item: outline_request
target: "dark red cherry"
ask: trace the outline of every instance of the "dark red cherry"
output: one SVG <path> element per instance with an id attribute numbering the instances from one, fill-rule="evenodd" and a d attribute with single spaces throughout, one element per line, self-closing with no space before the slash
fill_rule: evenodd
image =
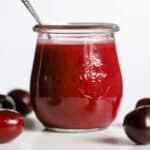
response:
<path id="1" fill-rule="evenodd" d="M 138 144 L 145 144 L 150 143 L 150 107 L 148 106 L 142 106 L 138 108 L 127 114 L 124 120 L 124 125 L 123 123 L 125 131 L 129 138 L 131 139 Z"/>
<path id="2" fill-rule="evenodd" d="M 9 110 L 4 109 L 0 109 L 0 143 L 5 143 L 10 141 L 17 137 L 22 131 L 23 130 L 24 122 L 23 118 L 21 114 L 15 111 L 9 109 Z"/>
<path id="3" fill-rule="evenodd" d="M 7 94 L 14 99 L 16 106 L 16 110 L 22 114 L 24 116 L 25 116 L 31 112 L 32 111 L 32 107 L 30 99 L 30 95 L 29 92 L 26 91 L 21 89 L 16 89 L 11 91 Z"/>
<path id="4" fill-rule="evenodd" d="M 144 105 L 150 106 L 150 98 L 143 98 L 139 100 L 136 104 L 136 108 L 142 106 L 146 106 Z"/>
<path id="5" fill-rule="evenodd" d="M 0 108 L 14 109 L 15 111 L 16 107 L 14 100 L 9 96 L 1 95 L 0 95 Z"/>

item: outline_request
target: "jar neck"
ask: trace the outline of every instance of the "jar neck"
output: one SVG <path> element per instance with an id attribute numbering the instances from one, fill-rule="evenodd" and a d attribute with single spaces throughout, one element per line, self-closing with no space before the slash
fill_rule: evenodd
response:
<path id="1" fill-rule="evenodd" d="M 57 42 L 61 41 L 72 42 L 70 41 L 75 42 L 98 42 L 109 41 L 114 40 L 114 33 L 97 34 L 55 34 L 43 33 L 39 33 L 38 36 L 38 40 L 43 41 L 59 41 Z"/>

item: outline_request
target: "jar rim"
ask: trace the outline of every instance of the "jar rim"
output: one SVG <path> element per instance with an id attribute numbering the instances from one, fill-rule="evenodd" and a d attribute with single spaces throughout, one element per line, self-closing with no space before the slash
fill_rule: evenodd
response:
<path id="1" fill-rule="evenodd" d="M 92 23 L 84 22 L 81 22 L 77 23 L 59 23 L 61 24 L 55 23 L 39 25 L 35 25 L 33 28 L 34 31 L 39 33 L 43 33 L 60 34 L 98 34 L 113 33 L 119 31 L 119 26 L 115 24 L 111 23 L 100 23 L 96 22 Z"/>

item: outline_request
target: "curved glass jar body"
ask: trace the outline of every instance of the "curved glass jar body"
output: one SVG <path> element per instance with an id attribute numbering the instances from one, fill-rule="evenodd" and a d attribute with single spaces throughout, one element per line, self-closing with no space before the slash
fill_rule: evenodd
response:
<path id="1" fill-rule="evenodd" d="M 116 50 L 114 36 L 114 32 L 118 30 L 117 25 L 107 24 L 69 24 L 67 25 L 60 25 L 37 26 L 33 29 L 39 33 L 35 57 L 33 67 L 31 81 L 31 97 L 36 115 L 45 127 L 58 131 L 66 131 L 84 129 L 103 128 L 111 124 L 117 113 L 122 95 L 122 80 Z"/>

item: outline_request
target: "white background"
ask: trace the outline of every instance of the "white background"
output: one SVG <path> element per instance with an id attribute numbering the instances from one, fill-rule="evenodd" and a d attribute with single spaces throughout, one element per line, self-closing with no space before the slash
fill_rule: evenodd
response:
<path id="1" fill-rule="evenodd" d="M 123 118 L 124 114 L 133 108 L 137 100 L 142 97 L 150 97 L 150 36 L 150 5 L 149 0 L 31 0 L 36 9 L 39 13 L 43 21 L 47 23 L 52 22 L 65 22 L 84 21 L 91 22 L 89 21 L 106 22 L 112 22 L 118 24 L 120 27 L 120 31 L 116 35 L 116 39 L 118 51 L 118 55 L 122 72 L 124 84 L 124 93 L 123 100 L 120 111 L 118 117 Z M 32 28 L 35 24 L 35 22 L 23 5 L 20 0 L 5 0 L 0 2 L 0 93 L 7 93 L 10 89 L 17 88 L 22 88 L 29 89 L 30 77 L 36 41 L 36 33 L 32 33 Z"/>

